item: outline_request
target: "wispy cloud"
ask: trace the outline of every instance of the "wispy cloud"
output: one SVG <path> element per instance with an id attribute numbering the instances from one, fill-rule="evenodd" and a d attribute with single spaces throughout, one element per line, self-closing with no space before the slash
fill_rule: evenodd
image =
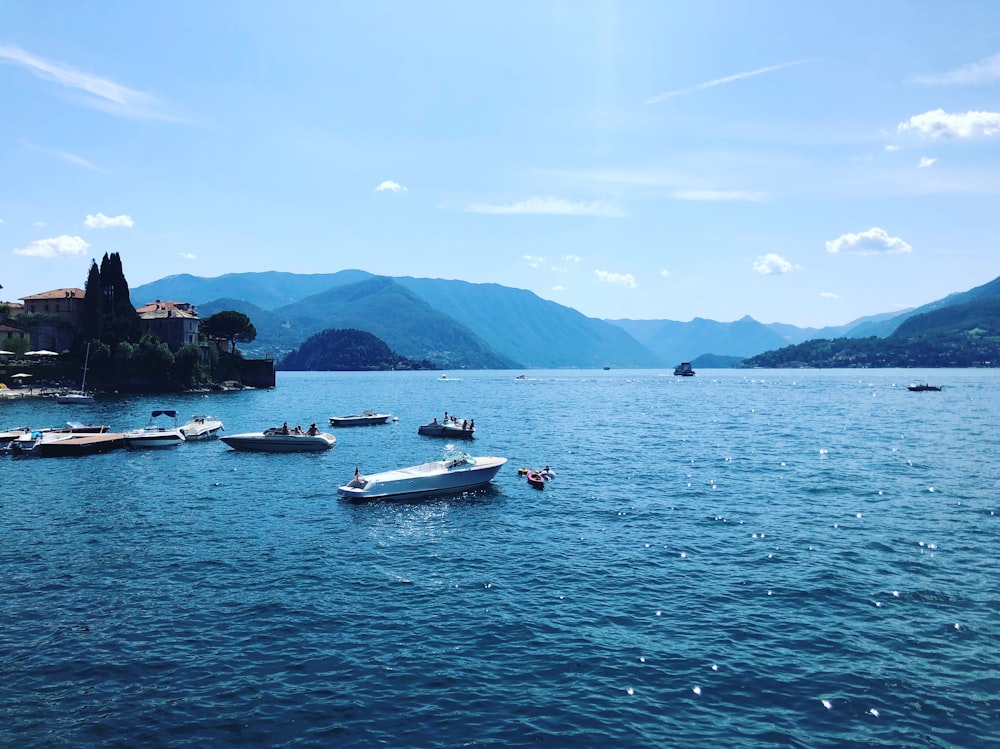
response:
<path id="1" fill-rule="evenodd" d="M 160 111 L 161 103 L 153 96 L 126 87 L 107 79 L 74 69 L 62 63 L 44 60 L 12 45 L 0 45 L 0 60 L 23 67 L 39 78 L 56 83 L 75 92 L 82 92 L 80 99 L 84 105 L 121 117 L 136 119 L 149 119 L 171 121 L 181 121 L 175 117 Z"/>
<path id="2" fill-rule="evenodd" d="M 664 278 L 666 278 L 670 277 L 670 273 L 669 270 L 665 269 L 661 269 L 660 273 L 659 275 Z"/>
<path id="3" fill-rule="evenodd" d="M 834 240 L 825 242 L 827 251 L 834 254 L 842 252 L 858 254 L 905 253 L 912 251 L 912 247 L 899 237 L 890 237 L 882 228 L 874 227 L 864 232 L 858 233 L 846 233 Z"/>
<path id="4" fill-rule="evenodd" d="M 101 213 L 94 215 L 87 215 L 84 223 L 87 228 L 94 228 L 101 229 L 105 228 L 122 227 L 131 228 L 134 224 L 133 219 L 128 215 L 123 214 L 112 218 Z"/>
<path id="5" fill-rule="evenodd" d="M 583 260 L 580 256 L 565 254 L 561 257 L 564 262 L 578 264 Z"/>
<path id="6" fill-rule="evenodd" d="M 395 193 L 407 191 L 407 188 L 392 180 L 385 180 L 378 185 L 375 189 L 376 192 L 387 191 L 395 192 Z"/>
<path id="7" fill-rule="evenodd" d="M 1000 134 L 1000 113 L 994 112 L 973 111 L 952 114 L 940 109 L 914 116 L 897 126 L 897 131 L 901 133 L 911 130 L 923 136 L 934 138 L 945 137 L 970 138 L 977 136 L 989 136 Z"/>
<path id="8" fill-rule="evenodd" d="M 192 253 L 184 252 L 180 252 L 179 255 L 182 258 L 188 260 L 192 260 L 196 259 L 196 255 Z"/>
<path id="9" fill-rule="evenodd" d="M 536 269 L 540 267 L 546 260 L 546 258 L 539 256 L 534 256 L 525 254 L 523 258 L 528 264 L 531 267 Z"/>
<path id="10" fill-rule="evenodd" d="M 894 152 L 900 150 L 900 146 L 891 144 L 890 145 L 886 145 L 884 148 L 885 151 Z"/>
<path id="11" fill-rule="evenodd" d="M 922 157 L 918 163 L 918 168 L 926 168 L 934 164 L 938 159 L 934 157 L 928 157 L 924 156 L 926 157 Z"/>
<path id="12" fill-rule="evenodd" d="M 965 65 L 945 73 L 917 76 L 913 80 L 918 83 L 930 85 L 976 85 L 989 83 L 1000 79 L 1000 53 L 976 62 Z"/>
<path id="13" fill-rule="evenodd" d="M 612 218 L 622 218 L 627 214 L 618 207 L 602 201 L 584 202 L 576 202 L 550 197 L 533 197 L 522 201 L 506 204 L 472 203 L 465 208 L 465 212 L 501 215 L 545 215 L 582 216 Z"/>
<path id="14" fill-rule="evenodd" d="M 837 300 L 841 298 L 838 294 L 831 292 L 821 292 L 820 295 L 823 298 L 833 300 Z"/>
<path id="15" fill-rule="evenodd" d="M 693 93 L 740 80 L 776 71 L 798 65 L 808 61 L 798 60 L 739 73 L 701 83 L 691 87 L 673 90 L 650 98 L 645 101 L 646 105 L 658 103 L 677 96 Z"/>
<path id="16" fill-rule="evenodd" d="M 775 253 L 768 253 L 764 255 L 759 256 L 752 266 L 754 271 L 762 275 L 781 274 L 787 273 L 793 270 L 793 264 L 781 256 Z"/>
<path id="17" fill-rule="evenodd" d="M 692 201 L 736 201 L 761 202 L 766 199 L 766 194 L 761 192 L 738 190 L 680 190 L 671 194 L 674 199 Z"/>
<path id="18" fill-rule="evenodd" d="M 30 141 L 22 138 L 18 140 L 18 144 L 22 147 L 30 151 L 44 153 L 69 162 L 87 169 L 100 173 L 107 173 L 104 169 L 81 157 L 71 153 L 56 149 L 44 148 L 36 145 Z"/>
<path id="19" fill-rule="evenodd" d="M 631 288 L 636 288 L 637 284 L 633 275 L 629 274 L 614 273 L 602 270 L 595 270 L 595 275 L 599 282 Z"/>
<path id="20" fill-rule="evenodd" d="M 12 253 L 21 255 L 46 258 L 76 257 L 85 255 L 90 245 L 85 240 L 78 236 L 63 235 L 58 237 L 32 241 L 28 247 L 14 249 Z"/>
<path id="21" fill-rule="evenodd" d="M 561 292 L 566 290 L 566 287 L 561 285 L 556 285 L 552 287 L 552 291 L 555 292 Z"/>

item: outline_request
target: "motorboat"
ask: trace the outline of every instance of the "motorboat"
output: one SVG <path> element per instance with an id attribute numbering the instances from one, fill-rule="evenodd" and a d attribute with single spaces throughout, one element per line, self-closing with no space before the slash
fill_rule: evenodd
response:
<path id="1" fill-rule="evenodd" d="M 218 418 L 208 415 L 193 415 L 191 420 L 180 428 L 187 441 L 196 440 L 207 440 L 217 438 L 219 431 L 224 431 L 224 425 Z"/>
<path id="2" fill-rule="evenodd" d="M 59 457 L 80 456 L 104 453 L 119 449 L 124 447 L 124 433 L 117 433 L 104 432 L 100 433 L 72 433 L 59 439 L 42 439 L 33 449 L 42 457 Z"/>
<path id="3" fill-rule="evenodd" d="M 459 382 L 462 380 L 459 378 L 448 377 L 446 374 L 442 374 L 438 379 L 438 381 L 455 382 Z"/>
<path id="4" fill-rule="evenodd" d="M 475 430 L 473 422 L 460 421 L 451 421 L 444 423 L 439 423 L 435 418 L 432 422 L 418 426 L 418 434 L 426 436 L 447 438 L 454 439 L 473 439 Z"/>
<path id="5" fill-rule="evenodd" d="M 673 374 L 677 376 L 694 376 L 695 372 L 691 366 L 690 362 L 682 362 L 675 368 Z"/>
<path id="6" fill-rule="evenodd" d="M 329 417 L 330 426 L 339 427 L 366 426 L 384 424 L 388 421 L 391 415 L 378 413 L 370 410 L 367 410 L 362 413 L 353 415 Z"/>
<path id="7" fill-rule="evenodd" d="M 443 459 L 363 476 L 356 467 L 354 478 L 347 484 L 337 488 L 341 496 L 353 499 L 400 498 L 412 498 L 469 491 L 488 484 L 506 462 L 507 458 L 488 456 L 475 457 L 462 453 L 457 453 Z"/>
<path id="8" fill-rule="evenodd" d="M 941 391 L 941 386 L 934 386 L 927 383 L 920 384 L 912 384 L 906 387 L 910 391 L 916 392 L 931 391 Z"/>
<path id="9" fill-rule="evenodd" d="M 177 410 L 160 409 L 152 411 L 150 419 L 146 426 L 140 429 L 123 432 L 125 446 L 132 449 L 139 448 L 154 448 L 173 447 L 186 441 L 185 435 L 177 425 Z M 165 426 L 168 420 L 172 420 L 172 426 Z"/>
<path id="10" fill-rule="evenodd" d="M 281 428 L 270 428 L 260 432 L 252 432 L 220 437 L 221 441 L 235 450 L 254 452 L 318 452 L 332 448 L 337 440 L 332 434 L 316 431 L 310 435 L 311 430 L 301 433 Z"/>

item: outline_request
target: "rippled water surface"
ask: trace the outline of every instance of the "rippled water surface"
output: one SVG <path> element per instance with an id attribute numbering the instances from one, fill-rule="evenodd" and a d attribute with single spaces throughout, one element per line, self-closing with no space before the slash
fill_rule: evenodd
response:
<path id="1" fill-rule="evenodd" d="M 153 407 L 220 416 L 229 433 L 314 421 L 371 408 L 395 414 L 398 423 L 336 431 L 337 447 L 321 455 L 243 455 L 214 442 L 77 459 L 0 459 L 0 745 L 16 747 L 391 746 L 763 746 L 992 747 L 1000 744 L 1000 371 L 934 371 L 942 392 L 910 393 L 904 386 L 926 374 L 902 371 L 704 371 L 690 379 L 655 371 L 541 372 L 462 372 L 441 383 L 434 373 L 281 373 L 274 391 L 123 400 L 69 407 L 47 402 L 0 402 L 0 427 L 59 425 L 68 418 L 109 424 L 119 430 L 143 425 Z M 477 421 L 472 453 L 510 458 L 491 488 L 466 496 L 397 503 L 350 503 L 335 496 L 357 466 L 369 473 L 437 457 L 447 443 L 415 434 L 417 426 L 446 410 Z M 558 475 L 542 492 L 529 488 L 516 468 L 549 464 Z"/>

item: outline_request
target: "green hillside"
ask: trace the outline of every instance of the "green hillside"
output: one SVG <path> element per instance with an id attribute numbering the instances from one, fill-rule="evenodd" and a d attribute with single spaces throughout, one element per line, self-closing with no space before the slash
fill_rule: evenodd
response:
<path id="1" fill-rule="evenodd" d="M 278 370 L 299 371 L 352 371 L 418 369 L 433 369 L 434 365 L 428 361 L 415 362 L 392 351 L 386 343 L 372 334 L 363 331 L 330 329 L 310 336 L 299 348 L 292 351 L 276 366 Z"/>

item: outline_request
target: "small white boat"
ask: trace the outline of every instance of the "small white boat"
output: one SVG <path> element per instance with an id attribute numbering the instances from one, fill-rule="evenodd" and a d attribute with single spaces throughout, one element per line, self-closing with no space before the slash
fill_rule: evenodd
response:
<path id="1" fill-rule="evenodd" d="M 360 414 L 344 416 L 339 416 L 329 417 L 330 426 L 339 427 L 363 426 L 385 424 L 391 415 L 378 413 L 374 411 L 368 410 Z"/>
<path id="2" fill-rule="evenodd" d="M 177 425 L 177 411 L 160 409 L 152 411 L 150 419 L 145 428 L 127 431 L 123 434 L 125 446 L 129 448 L 159 448 L 176 446 L 187 440 Z M 164 420 L 172 420 L 173 426 L 164 426 Z"/>
<path id="3" fill-rule="evenodd" d="M 331 449 L 336 442 L 336 438 L 332 435 L 324 432 L 318 432 L 311 434 L 307 432 L 297 433 L 279 428 L 271 428 L 261 432 L 254 432 L 220 437 L 221 441 L 235 450 L 241 451 L 264 452 L 316 452 Z"/>
<path id="4" fill-rule="evenodd" d="M 506 462 L 507 458 L 488 456 L 475 457 L 462 453 L 458 453 L 445 459 L 364 476 L 356 469 L 354 477 L 347 485 L 338 487 L 338 492 L 341 496 L 354 499 L 395 498 L 412 498 L 469 491 L 488 484 Z"/>
<path id="5" fill-rule="evenodd" d="M 219 431 L 224 431 L 224 425 L 218 418 L 208 415 L 194 415 L 191 420 L 180 428 L 186 439 L 187 440 L 205 440 L 217 438 Z"/>
<path id="6" fill-rule="evenodd" d="M 86 390 L 86 376 L 89 364 L 89 359 L 90 345 L 88 342 L 80 391 L 70 391 L 62 393 L 57 396 L 57 401 L 59 404 L 74 405 L 80 405 L 93 404 L 95 401 L 93 394 Z"/>

